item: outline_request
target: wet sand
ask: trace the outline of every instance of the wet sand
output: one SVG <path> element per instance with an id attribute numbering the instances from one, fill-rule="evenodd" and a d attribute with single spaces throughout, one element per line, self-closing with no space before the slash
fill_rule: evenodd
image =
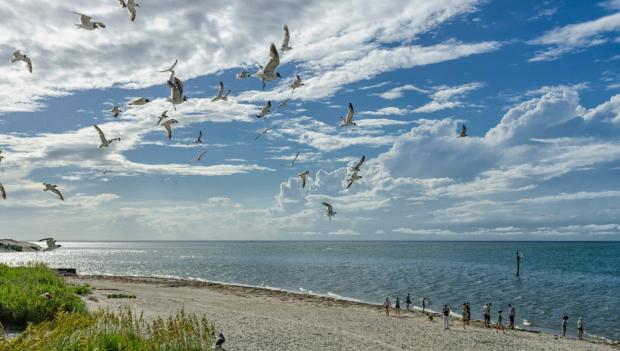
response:
<path id="1" fill-rule="evenodd" d="M 145 318 L 170 315 L 183 307 L 187 313 L 205 314 L 226 337 L 226 350 L 318 350 L 478 350 L 620 350 L 620 346 L 564 338 L 549 334 L 508 330 L 504 333 L 496 333 L 494 329 L 485 328 L 480 321 L 472 321 L 472 325 L 464 330 L 460 321 L 456 319 L 451 320 L 450 330 L 443 330 L 441 318 L 437 314 L 431 322 L 427 314 L 403 311 L 402 317 L 387 317 L 382 306 L 258 288 L 170 279 L 127 277 L 80 276 L 67 278 L 70 283 L 89 283 L 96 290 L 85 300 L 90 310 L 101 308 L 115 309 L 122 306 L 128 306 L 137 312 L 143 311 Z M 106 294 L 134 294 L 136 299 L 108 299 Z"/>

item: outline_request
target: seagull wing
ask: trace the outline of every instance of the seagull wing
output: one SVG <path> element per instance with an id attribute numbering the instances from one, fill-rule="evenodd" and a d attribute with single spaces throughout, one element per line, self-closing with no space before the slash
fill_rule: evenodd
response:
<path id="1" fill-rule="evenodd" d="M 349 102 L 347 116 L 346 114 L 345 122 L 346 124 L 350 124 L 353 123 L 354 108 L 351 102 Z"/>
<path id="2" fill-rule="evenodd" d="M 365 154 L 352 168 L 353 170 L 358 171 L 359 171 L 361 166 L 362 166 L 365 161 Z"/>
<path id="3" fill-rule="evenodd" d="M 219 88 L 217 93 L 217 97 L 219 97 L 223 96 L 224 90 L 224 85 L 222 81 L 220 81 L 219 84 Z"/>
<path id="4" fill-rule="evenodd" d="M 4 186 L 0 183 L 0 197 L 5 200 L 6 200 L 6 194 Z"/>
<path id="5" fill-rule="evenodd" d="M 50 189 L 52 192 L 56 194 L 59 198 L 59 199 L 64 201 L 64 198 L 60 191 L 55 187 L 53 185 Z"/>
<path id="6" fill-rule="evenodd" d="M 291 164 L 291 168 L 292 167 L 298 158 L 299 154 L 299 152 L 297 152 Z"/>
<path id="7" fill-rule="evenodd" d="M 285 24 L 283 28 L 284 34 L 282 48 L 284 48 L 288 47 L 290 39 L 290 35 L 288 26 Z"/>
<path id="8" fill-rule="evenodd" d="M 80 20 L 83 25 L 89 25 L 91 21 L 92 17 L 82 14 L 76 13 L 74 13 L 80 15 Z"/>
<path id="9" fill-rule="evenodd" d="M 30 73 L 32 73 L 33 69 L 32 63 L 30 58 L 26 56 L 25 61 L 27 64 L 27 68 Z"/>
<path id="10" fill-rule="evenodd" d="M 263 70 L 263 72 L 268 73 L 274 73 L 280 62 L 279 55 L 275 46 L 275 44 L 271 43 L 270 48 L 270 55 L 271 59 L 270 60 L 266 65 Z"/>
<path id="11" fill-rule="evenodd" d="M 102 130 L 96 125 L 94 125 L 94 127 L 98 133 L 99 135 L 99 137 L 102 143 L 103 144 L 107 143 L 107 139 L 106 139 L 104 134 Z"/>
<path id="12" fill-rule="evenodd" d="M 125 8 L 127 6 L 124 0 L 118 0 L 118 1 L 122 8 Z"/>
<path id="13" fill-rule="evenodd" d="M 136 5 L 134 0 L 127 0 L 127 8 L 130 14 L 129 17 L 130 21 L 135 21 L 136 15 Z"/>
<path id="14" fill-rule="evenodd" d="M 333 209 L 332 205 L 326 202 L 322 202 L 322 203 L 326 208 L 329 213 L 331 213 Z"/>

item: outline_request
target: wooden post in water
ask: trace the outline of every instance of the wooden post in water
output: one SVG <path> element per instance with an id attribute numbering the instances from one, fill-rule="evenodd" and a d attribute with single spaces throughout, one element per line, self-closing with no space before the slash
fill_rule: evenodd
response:
<path id="1" fill-rule="evenodd" d="M 520 275 L 520 263 L 522 256 L 518 249 L 516 253 L 517 267 L 516 276 L 519 277 Z"/>

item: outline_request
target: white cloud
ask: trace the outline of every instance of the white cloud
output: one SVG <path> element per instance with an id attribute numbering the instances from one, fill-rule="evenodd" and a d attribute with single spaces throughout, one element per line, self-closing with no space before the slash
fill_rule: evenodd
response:
<path id="1" fill-rule="evenodd" d="M 417 87 L 411 84 L 407 84 L 397 87 L 396 87 L 382 93 L 378 93 L 370 94 L 371 95 L 379 96 L 383 99 L 390 100 L 401 98 L 406 91 L 416 91 L 422 93 L 428 93 L 428 91 Z"/>
<path id="2" fill-rule="evenodd" d="M 472 91 L 480 88 L 484 86 L 484 84 L 479 82 L 472 82 L 474 83 L 469 83 L 458 86 L 451 87 L 445 86 L 436 87 L 434 92 L 430 96 L 433 101 L 412 110 L 412 112 L 421 113 L 427 113 L 460 107 L 465 105 L 457 99 Z"/>

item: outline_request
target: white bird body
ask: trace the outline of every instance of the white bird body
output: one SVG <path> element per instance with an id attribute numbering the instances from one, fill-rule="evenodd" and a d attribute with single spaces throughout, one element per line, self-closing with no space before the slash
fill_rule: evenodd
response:
<path id="1" fill-rule="evenodd" d="M 113 115 L 114 118 L 115 116 L 115 118 L 119 116 L 119 114 L 123 111 L 116 105 L 114 105 L 111 111 Z"/>
<path id="2" fill-rule="evenodd" d="M 243 70 L 236 75 L 236 79 L 240 80 L 248 78 L 251 76 L 250 72 L 246 70 Z"/>
<path id="3" fill-rule="evenodd" d="M 46 241 L 47 246 L 44 251 L 51 251 L 56 249 L 62 246 L 63 245 L 58 245 L 56 244 L 56 240 L 52 238 L 45 238 L 38 240 L 39 242 Z M 48 294 L 50 293 L 45 293 Z"/>
<path id="4" fill-rule="evenodd" d="M 120 0 L 122 1 L 124 5 L 123 7 L 127 8 L 127 10 L 129 13 L 129 17 L 130 21 L 134 22 L 137 14 L 136 7 L 139 7 L 139 4 L 137 4 L 136 5 L 135 0 L 126 0 L 126 4 L 124 0 Z"/>
<path id="5" fill-rule="evenodd" d="M 290 36 L 289 29 L 287 25 L 285 24 L 283 28 L 284 35 L 283 38 L 283 42 L 281 48 L 282 51 L 284 52 L 288 51 L 292 49 L 293 48 L 289 46 Z"/>
<path id="6" fill-rule="evenodd" d="M 303 172 L 298 174 L 298 175 L 302 180 L 302 188 L 306 188 L 305 187 L 307 180 L 308 175 L 309 177 L 310 171 L 307 170 Z"/>
<path id="7" fill-rule="evenodd" d="M 94 127 L 98 133 L 101 143 L 98 148 L 108 147 L 111 143 L 115 141 L 119 141 L 120 143 L 121 139 L 120 138 L 106 139 L 106 138 L 102 130 L 96 125 L 94 125 Z"/>
<path id="8" fill-rule="evenodd" d="M 0 198 L 3 198 L 1 199 L 6 200 L 6 192 L 4 187 L 1 182 L 0 185 Z"/>
<path id="9" fill-rule="evenodd" d="M 256 116 L 258 118 L 264 118 L 270 111 L 271 105 L 271 101 L 267 101 L 267 102 L 263 108 L 261 110 Z"/>
<path id="10" fill-rule="evenodd" d="M 224 89 L 224 85 L 222 81 L 219 82 L 219 87 L 216 95 L 212 98 L 211 102 L 219 101 L 220 100 L 224 101 L 228 101 L 227 99 L 230 92 L 231 92 L 230 88 L 229 90 L 225 92 Z"/>
<path id="11" fill-rule="evenodd" d="M 106 27 L 104 23 L 100 22 L 96 22 L 91 21 L 93 17 L 76 12 L 72 12 L 75 14 L 80 16 L 80 19 L 81 23 L 75 25 L 79 28 L 92 31 L 92 30 L 104 28 Z"/>
<path id="12" fill-rule="evenodd" d="M 347 189 L 351 187 L 354 182 L 362 178 L 363 177 L 358 175 L 358 171 L 354 171 L 347 180 Z"/>
<path id="13" fill-rule="evenodd" d="M 12 63 L 19 61 L 22 61 L 26 63 L 27 68 L 30 73 L 32 73 L 33 68 L 32 67 L 32 63 L 30 58 L 26 55 L 21 53 L 20 50 L 16 50 L 12 55 L 10 61 Z"/>
<path id="14" fill-rule="evenodd" d="M 263 84 L 263 90 L 265 86 L 265 81 L 271 81 L 281 77 L 278 71 L 277 73 L 277 68 L 280 62 L 279 55 L 274 43 L 271 43 L 270 48 L 270 59 L 268 63 L 264 67 L 259 65 L 260 70 L 254 75 L 261 80 Z"/>
<path id="15" fill-rule="evenodd" d="M 60 191 L 56 188 L 59 186 L 48 183 L 43 183 L 43 184 L 45 187 L 46 188 L 42 190 L 45 191 L 50 191 L 58 196 L 59 199 L 64 201 L 64 198 Z"/>
<path id="16" fill-rule="evenodd" d="M 337 213 L 333 210 L 333 206 L 330 204 L 326 202 L 322 202 L 326 209 L 326 214 L 331 221 L 331 217 L 332 217 Z"/>
<path id="17" fill-rule="evenodd" d="M 151 100 L 147 98 L 139 98 L 129 103 L 129 105 L 133 105 L 138 106 L 144 105 L 150 102 L 151 102 Z"/>
<path id="18" fill-rule="evenodd" d="M 189 99 L 183 95 L 183 83 L 177 76 L 176 78 L 175 74 L 173 70 L 169 79 L 167 83 L 170 90 L 170 96 L 169 100 L 173 105 L 174 109 L 176 109 L 176 105 L 184 102 Z"/>
<path id="19" fill-rule="evenodd" d="M 296 76 L 295 80 L 288 86 L 292 89 L 291 93 L 293 93 L 295 89 L 300 87 L 304 85 L 304 84 L 302 81 L 302 80 L 299 75 L 296 75 Z"/>
<path id="20" fill-rule="evenodd" d="M 347 115 L 343 118 L 344 122 L 341 126 L 342 127 L 356 126 L 356 123 L 353 122 L 354 110 L 353 106 L 351 102 L 349 102 Z"/>
<path id="21" fill-rule="evenodd" d="M 169 140 L 172 138 L 172 124 L 174 124 L 178 123 L 178 121 L 174 119 L 170 119 L 168 120 L 162 124 L 166 130 L 167 132 L 167 136 Z"/>

